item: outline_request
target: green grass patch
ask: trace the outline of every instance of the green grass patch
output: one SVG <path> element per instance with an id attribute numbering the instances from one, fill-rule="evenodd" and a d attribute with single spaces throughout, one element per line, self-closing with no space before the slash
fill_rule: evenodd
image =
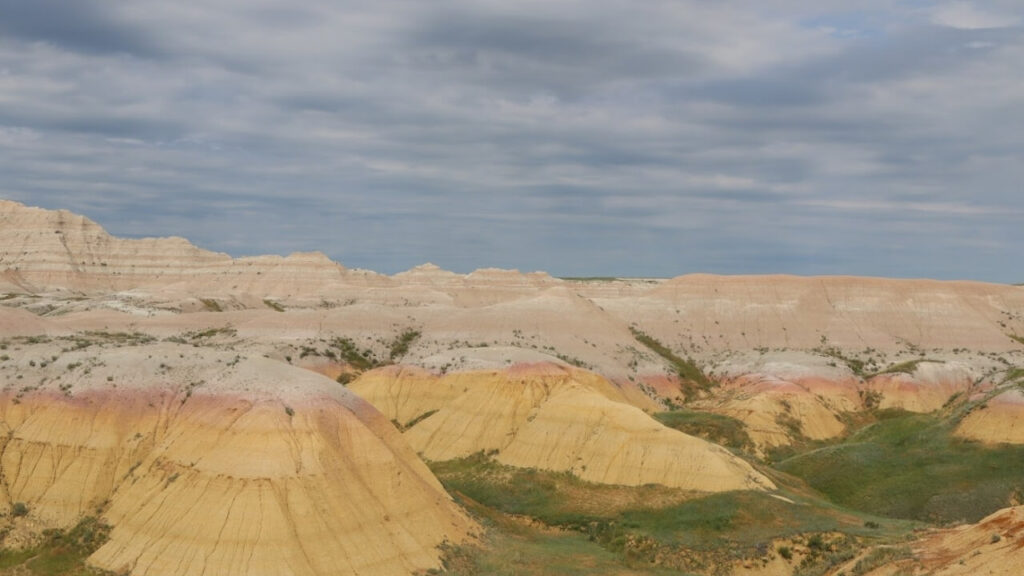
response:
<path id="1" fill-rule="evenodd" d="M 1024 368 L 1014 367 L 1007 370 L 1002 383 L 1012 382 L 1024 379 Z"/>
<path id="2" fill-rule="evenodd" d="M 267 307 L 278 312 L 285 312 L 286 310 L 282 305 L 272 300 L 268 299 L 264 299 L 263 302 Z"/>
<path id="3" fill-rule="evenodd" d="M 841 532 L 850 543 L 859 538 L 882 539 L 905 534 L 913 525 L 847 511 L 816 497 L 807 491 L 791 490 L 778 480 L 788 501 L 763 492 L 739 491 L 709 495 L 687 492 L 654 485 L 635 487 L 601 485 L 585 482 L 568 474 L 504 466 L 481 454 L 467 458 L 429 465 L 449 492 L 499 514 L 531 517 L 550 527 L 580 532 L 631 567 L 657 567 L 696 572 L 710 572 L 710 568 L 743 559 L 766 558 L 774 552 L 765 544 L 776 538 L 812 533 Z M 788 478 L 796 486 L 800 481 Z"/>
<path id="4" fill-rule="evenodd" d="M 372 350 L 368 348 L 360 350 L 352 339 L 341 337 L 337 337 L 332 342 L 333 346 L 339 350 L 341 359 L 359 371 L 365 371 L 383 364 L 377 360 Z"/>
<path id="5" fill-rule="evenodd" d="M 879 420 L 856 433 L 843 442 L 791 458 L 778 464 L 779 469 L 803 479 L 810 485 L 841 505 L 882 516 L 940 523 L 963 521 L 974 522 L 1008 504 L 1011 494 L 1024 490 L 1024 477 L 1021 473 L 1021 464 L 1024 460 L 1024 446 L 987 446 L 952 437 L 954 423 L 934 415 L 914 414 L 893 409 L 877 412 Z"/>
<path id="6" fill-rule="evenodd" d="M 621 556 L 603 548 L 583 533 L 570 531 L 556 531 L 532 525 L 480 504 L 463 495 L 456 494 L 456 498 L 477 520 L 487 530 L 479 543 L 456 546 L 442 545 L 442 558 L 443 570 L 431 570 L 426 574 L 444 574 L 454 576 L 572 576 L 642 574 L 653 576 L 686 576 L 680 572 L 651 566 L 630 570 Z"/>
<path id="7" fill-rule="evenodd" d="M 393 362 L 402 358 L 407 354 L 411 345 L 422 336 L 420 330 L 408 329 L 397 336 L 391 343 L 389 347 L 389 359 Z"/>
<path id="8" fill-rule="evenodd" d="M 664 425 L 690 435 L 696 436 L 727 447 L 742 450 L 749 451 L 754 448 L 754 444 L 747 432 L 745 424 L 737 419 L 715 413 L 682 409 L 658 413 L 651 415 L 658 421 Z"/>
<path id="9" fill-rule="evenodd" d="M 878 372 L 873 375 L 893 374 L 897 373 L 912 374 L 915 372 L 919 364 L 926 362 L 939 363 L 944 363 L 940 360 L 920 359 L 912 360 L 896 364 Z"/>
<path id="10" fill-rule="evenodd" d="M 834 346 L 825 346 L 825 338 L 822 336 L 822 346 L 813 350 L 825 356 L 830 357 L 845 364 L 856 376 L 863 379 L 868 378 L 873 375 L 866 372 L 867 363 L 861 359 L 846 355 L 838 348 Z"/>
<path id="11" fill-rule="evenodd" d="M 223 312 L 223 308 L 217 300 L 200 298 L 200 302 L 203 304 L 204 310 L 212 312 Z"/>
<path id="12" fill-rule="evenodd" d="M 35 576 L 96 576 L 110 573 L 86 566 L 85 560 L 108 540 L 110 528 L 93 517 L 86 517 L 70 530 L 48 530 L 44 532 L 42 543 L 35 547 L 23 550 L 0 550 L 0 570 L 14 569 L 19 574 Z"/>
<path id="13" fill-rule="evenodd" d="M 681 380 L 691 385 L 684 387 L 684 394 L 688 399 L 701 390 L 707 390 L 714 385 L 692 359 L 684 359 L 678 356 L 670 349 L 654 338 L 631 325 L 630 329 L 635 339 L 640 343 L 668 362 Z"/>
<path id="14" fill-rule="evenodd" d="M 395 425 L 399 430 L 404 432 L 409 429 L 438 412 L 438 409 L 433 409 L 425 412 L 415 417 L 403 425 Z"/>

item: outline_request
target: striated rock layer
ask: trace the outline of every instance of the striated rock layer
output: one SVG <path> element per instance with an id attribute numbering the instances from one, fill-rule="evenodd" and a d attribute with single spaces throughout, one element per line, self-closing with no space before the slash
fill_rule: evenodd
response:
<path id="1" fill-rule="evenodd" d="M 99 513 L 113 528 L 109 541 L 88 560 L 97 567 L 139 575 L 254 575 L 403 574 L 439 567 L 437 546 L 445 541 L 462 541 L 474 527 L 391 425 L 374 408 L 324 377 L 274 361 L 169 344 L 133 346 L 110 350 L 98 346 L 67 352 L 46 343 L 9 345 L 1 370 L 0 425 L 5 440 L 1 462 L 6 503 L 25 502 L 32 518 L 51 526 L 68 526 L 84 515 Z M 33 374 L 33 386 L 24 387 L 16 374 Z"/>
<path id="2" fill-rule="evenodd" d="M 550 364 L 516 366 L 502 371 L 460 373 L 438 377 L 416 370 L 390 368 L 367 373 L 349 387 L 376 405 L 383 413 L 408 427 L 404 434 L 413 448 L 430 460 L 449 460 L 481 452 L 492 454 L 501 464 L 568 472 L 588 481 L 633 486 L 651 483 L 705 492 L 773 488 L 771 481 L 721 447 L 662 426 L 638 408 L 625 403 L 622 393 L 604 379 L 586 371 Z"/>
<path id="3" fill-rule="evenodd" d="M 1003 443 L 1024 444 L 1024 392 L 1018 388 L 1013 388 L 997 395 L 989 400 L 984 406 L 974 410 L 963 419 L 956 431 L 957 435 L 966 438 L 991 443 Z"/>
<path id="4" fill-rule="evenodd" d="M 855 573 L 867 576 L 889 576 L 903 574 L 926 574 L 930 576 L 971 576 L 976 575 L 1015 576 L 1021 573 L 1021 560 L 1024 548 L 1024 506 L 1015 506 L 997 511 L 977 523 L 936 531 L 912 543 L 912 556 L 886 563 L 866 571 L 857 566 L 858 558 L 838 568 L 834 573 Z"/>

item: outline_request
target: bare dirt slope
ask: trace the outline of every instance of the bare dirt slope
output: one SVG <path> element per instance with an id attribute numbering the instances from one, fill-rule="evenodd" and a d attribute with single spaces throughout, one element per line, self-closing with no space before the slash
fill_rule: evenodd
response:
<path id="1" fill-rule="evenodd" d="M 455 374 L 437 378 L 419 371 L 388 369 L 367 373 L 349 387 L 375 404 L 386 414 L 407 428 L 404 434 L 413 448 L 430 460 L 449 460 L 482 452 L 494 456 L 498 462 L 512 466 L 570 472 L 587 481 L 634 486 L 656 483 L 672 487 L 705 492 L 773 488 L 771 481 L 719 446 L 662 426 L 637 408 L 626 403 L 621 393 L 603 378 L 586 371 L 549 364 L 519 365 L 500 371 Z"/>
<path id="2" fill-rule="evenodd" d="M 30 514 L 17 522 L 65 528 L 84 515 L 98 514 L 113 527 L 110 540 L 89 559 L 97 567 L 136 574 L 402 574 L 438 566 L 438 544 L 463 540 L 474 527 L 388 421 L 371 406 L 328 379 L 277 361 L 171 343 L 129 342 L 90 333 L 73 340 L 7 339 L 4 362 L 0 364 L 0 421 L 4 434 L 2 465 L 5 501 L 25 503 Z"/>

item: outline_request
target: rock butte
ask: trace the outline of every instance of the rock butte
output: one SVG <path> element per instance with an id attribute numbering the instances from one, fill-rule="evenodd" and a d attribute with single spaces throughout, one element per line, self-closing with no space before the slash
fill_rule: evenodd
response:
<path id="1" fill-rule="evenodd" d="M 590 482 L 635 486 L 652 483 L 689 490 L 709 492 L 774 488 L 773 483 L 740 459 L 719 446 L 662 426 L 637 408 L 626 403 L 622 393 L 598 375 L 574 368 L 544 364 L 522 365 L 502 371 L 466 372 L 438 377 L 416 370 L 389 368 L 369 372 L 350 385 L 351 389 L 378 407 L 387 416 L 401 423 L 416 423 L 403 433 L 413 448 L 430 460 L 449 460 L 482 452 L 494 455 L 497 461 L 511 466 L 566 471 Z"/>
<path id="2" fill-rule="evenodd" d="M 50 526 L 65 526 L 103 506 L 103 516 L 113 527 L 110 540 L 89 559 L 97 567 L 140 575 L 259 574 L 401 574 L 438 567 L 438 544 L 462 541 L 474 526 L 387 421 L 369 405 L 326 378 L 276 361 L 165 343 L 106 349 L 98 346 L 62 353 L 59 345 L 40 343 L 9 347 L 1 375 L 0 416 L 4 434 L 2 466 L 8 502 L 26 502 L 33 518 Z M 15 375 L 30 372 L 44 381 L 26 392 Z M 29 364 L 55 355 L 60 359 L 31 371 Z"/>

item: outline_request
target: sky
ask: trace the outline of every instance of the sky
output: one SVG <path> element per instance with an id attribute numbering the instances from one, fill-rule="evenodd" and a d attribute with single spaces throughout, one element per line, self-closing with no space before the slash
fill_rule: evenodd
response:
<path id="1" fill-rule="evenodd" d="M 241 255 L 320 250 L 346 266 L 395 273 L 428 261 L 460 273 L 483 267 L 543 270 L 557 276 L 676 276 L 684 273 L 854 275 L 1024 282 L 1024 5 L 1018 0 L 961 1 L 837 0 L 502 0 L 375 1 L 181 0 L 0 0 L 0 198 L 85 214 L 119 237 L 182 235 L 203 248 Z"/>

